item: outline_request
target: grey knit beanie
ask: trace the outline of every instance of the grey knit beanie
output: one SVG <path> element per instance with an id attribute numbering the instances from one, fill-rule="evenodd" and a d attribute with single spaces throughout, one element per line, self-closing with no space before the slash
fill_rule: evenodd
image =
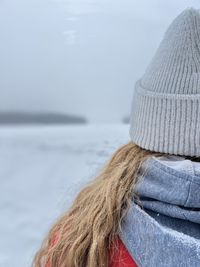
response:
<path id="1" fill-rule="evenodd" d="M 131 112 L 130 128 L 129 132 L 132 141 L 141 147 L 149 150 L 177 155 L 194 156 L 200 156 L 200 14 L 198 10 L 192 9 L 186 9 L 174 20 L 167 30 L 161 43 L 156 53 L 142 78 L 136 82 L 132 103 Z"/>

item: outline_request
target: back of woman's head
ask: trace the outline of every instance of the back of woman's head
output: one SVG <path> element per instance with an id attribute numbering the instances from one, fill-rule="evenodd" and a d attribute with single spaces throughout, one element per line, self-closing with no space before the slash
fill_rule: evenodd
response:
<path id="1" fill-rule="evenodd" d="M 132 142 L 130 142 L 118 149 L 104 167 L 97 177 L 84 188 L 80 191 L 73 204 L 66 214 L 62 215 L 52 227 L 43 243 L 41 248 L 36 254 L 33 265 L 35 267 L 41 267 L 46 266 L 47 260 L 51 267 L 107 267 L 109 262 L 109 249 L 112 246 L 120 228 L 120 224 L 133 198 L 137 197 L 134 193 L 134 187 L 137 181 L 138 176 L 138 172 L 142 163 L 149 157 L 158 153 L 148 151 L 141 148 Z"/>
<path id="2" fill-rule="evenodd" d="M 136 83 L 132 102 L 130 126 L 130 136 L 132 141 L 118 149 L 93 182 L 87 185 L 78 195 L 69 211 L 58 220 L 50 231 L 42 247 L 35 256 L 33 267 L 43 267 L 48 259 L 52 267 L 107 267 L 109 260 L 109 251 L 119 231 L 121 222 L 125 215 L 132 200 L 136 197 L 134 187 L 139 177 L 138 172 L 142 163 L 150 156 L 162 153 L 195 157 L 200 157 L 200 112 L 200 88 L 199 84 L 200 60 L 199 46 L 200 26 L 200 15 L 198 10 L 188 9 L 178 16 L 172 23 L 165 34 L 164 38 L 144 75 Z"/>

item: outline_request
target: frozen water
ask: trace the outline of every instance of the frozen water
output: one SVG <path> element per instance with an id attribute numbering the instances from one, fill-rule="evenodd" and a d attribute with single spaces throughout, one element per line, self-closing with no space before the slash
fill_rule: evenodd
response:
<path id="1" fill-rule="evenodd" d="M 93 178 L 96 173 L 102 165 L 119 146 L 129 141 L 128 130 L 128 125 L 117 125 L 58 126 L 8 127 L 0 127 L 0 177 L 1 181 L 0 194 L 0 208 L 1 212 L 0 229 L 0 267 L 26 267 L 31 265 L 33 255 L 40 245 L 49 228 L 58 216 L 67 209 L 77 192 L 88 180 Z"/>

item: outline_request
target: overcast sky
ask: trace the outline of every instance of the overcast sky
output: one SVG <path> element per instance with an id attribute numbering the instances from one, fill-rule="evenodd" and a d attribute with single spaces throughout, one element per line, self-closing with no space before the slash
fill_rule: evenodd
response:
<path id="1" fill-rule="evenodd" d="M 81 115 L 87 117 L 90 122 L 118 122 L 125 116 L 129 114 L 132 95 L 135 81 L 142 75 L 172 19 L 184 9 L 191 6 L 199 8 L 200 4 L 198 0 L 171 0 L 165 1 L 153 0 L 33 0 L 0 0 L 0 110 L 7 110 L 60 112 Z"/>

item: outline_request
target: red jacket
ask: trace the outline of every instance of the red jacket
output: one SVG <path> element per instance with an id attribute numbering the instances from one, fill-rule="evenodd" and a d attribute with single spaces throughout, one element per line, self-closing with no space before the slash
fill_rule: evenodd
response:
<path id="1" fill-rule="evenodd" d="M 109 267 L 137 267 L 137 266 L 133 259 L 127 250 L 125 246 L 121 240 L 121 239 L 118 238 L 116 241 L 117 250 L 116 248 L 115 250 L 110 252 L 110 256 L 111 254 L 112 256 L 110 260 Z M 49 263 L 48 261 L 45 267 L 54 267 L 50 265 L 50 261 Z M 57 239 L 55 238 L 52 245 L 54 245 L 55 244 Z"/>
<path id="2" fill-rule="evenodd" d="M 135 262 L 129 253 L 125 246 L 121 240 L 122 239 L 118 239 L 116 242 L 117 248 L 118 248 L 112 256 L 111 261 L 109 265 L 109 267 L 137 267 L 136 263 Z"/>

